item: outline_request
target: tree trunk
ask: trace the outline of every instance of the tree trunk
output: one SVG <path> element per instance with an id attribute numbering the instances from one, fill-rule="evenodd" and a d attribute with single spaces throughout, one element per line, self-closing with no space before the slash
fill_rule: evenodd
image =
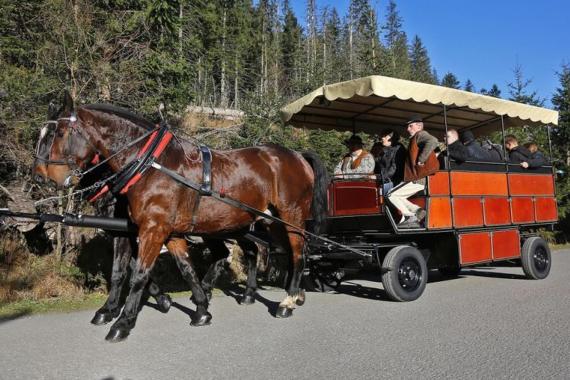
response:
<path id="1" fill-rule="evenodd" d="M 222 18 L 222 38 L 221 61 L 221 67 L 220 90 L 220 103 L 222 107 L 227 107 L 228 100 L 226 90 L 226 59 L 225 55 L 226 35 L 226 30 L 227 10 L 224 8 Z"/>

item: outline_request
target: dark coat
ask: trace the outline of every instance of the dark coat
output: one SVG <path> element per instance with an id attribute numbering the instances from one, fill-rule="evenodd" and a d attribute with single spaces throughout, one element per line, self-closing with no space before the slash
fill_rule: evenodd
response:
<path id="1" fill-rule="evenodd" d="M 485 151 L 477 141 L 471 140 L 464 145 L 466 149 L 469 158 L 466 160 L 473 161 L 492 161 L 492 160 L 488 152 Z"/>
<path id="2" fill-rule="evenodd" d="M 530 168 L 535 168 L 550 164 L 549 163 L 549 162 L 543 154 L 542 152 L 538 151 L 534 152 L 536 153 L 531 153 L 531 155 L 527 162 L 528 162 Z"/>
<path id="3" fill-rule="evenodd" d="M 406 151 L 405 147 L 398 143 L 395 146 L 383 147 L 383 153 L 375 159 L 376 163 L 374 173 L 382 177 L 380 178 L 385 182 L 391 181 L 395 185 L 399 183 L 403 180 L 404 166 Z"/>
<path id="4" fill-rule="evenodd" d="M 509 163 L 518 164 L 522 163 L 523 162 L 529 162 L 532 156 L 531 152 L 526 148 L 523 146 L 516 146 L 516 147 L 510 150 L 509 153 Z M 529 165 L 530 167 L 530 162 Z"/>
<path id="5" fill-rule="evenodd" d="M 460 141 L 458 140 L 448 145 L 447 149 L 449 157 L 454 160 L 459 162 L 463 162 L 471 160 L 469 153 L 467 149 L 464 144 Z"/>

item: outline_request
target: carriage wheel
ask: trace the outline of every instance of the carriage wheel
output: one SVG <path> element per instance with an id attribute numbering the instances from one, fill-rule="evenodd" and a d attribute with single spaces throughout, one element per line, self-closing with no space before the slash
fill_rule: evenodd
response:
<path id="1" fill-rule="evenodd" d="M 383 261 L 382 268 L 382 282 L 388 295 L 392 300 L 402 302 L 411 301 L 415 300 L 421 296 L 426 286 L 428 272 L 426 262 L 419 250 L 410 246 L 399 246 L 390 250 Z"/>
<path id="2" fill-rule="evenodd" d="M 547 277 L 551 268 L 551 253 L 548 244 L 541 237 L 529 237 L 523 244 L 521 252 L 521 261 L 523 270 L 528 279 L 543 279 Z"/>

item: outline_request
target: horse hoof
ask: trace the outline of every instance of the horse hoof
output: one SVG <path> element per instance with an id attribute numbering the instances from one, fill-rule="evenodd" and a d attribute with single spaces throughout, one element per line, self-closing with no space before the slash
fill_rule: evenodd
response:
<path id="1" fill-rule="evenodd" d="M 206 312 L 206 313 L 194 318 L 191 322 L 190 325 L 196 327 L 204 326 L 212 324 L 211 323 L 212 315 L 208 312 Z"/>
<path id="2" fill-rule="evenodd" d="M 242 305 L 250 305 L 255 303 L 255 297 L 251 295 L 244 295 L 241 300 L 240 303 Z"/>
<path id="3" fill-rule="evenodd" d="M 291 317 L 293 313 L 293 309 L 292 309 L 285 307 L 281 307 L 281 306 L 277 309 L 276 316 L 278 318 L 286 318 Z"/>
<path id="4" fill-rule="evenodd" d="M 305 298 L 299 298 L 295 301 L 297 306 L 301 306 L 304 305 L 305 301 Z"/>
<path id="5" fill-rule="evenodd" d="M 91 324 L 99 326 L 99 325 L 103 325 L 108 323 L 112 321 L 113 317 L 112 313 L 105 313 L 97 311 L 91 321 Z"/>
<path id="6" fill-rule="evenodd" d="M 166 313 L 170 310 L 172 303 L 171 297 L 169 295 L 165 294 L 157 297 L 156 302 L 157 300 L 157 305 L 160 312 L 165 313 Z"/>
<path id="7" fill-rule="evenodd" d="M 107 335 L 105 339 L 105 340 L 109 342 L 114 343 L 120 342 L 124 340 L 129 336 L 130 332 L 130 330 L 122 329 L 111 329 Z"/>

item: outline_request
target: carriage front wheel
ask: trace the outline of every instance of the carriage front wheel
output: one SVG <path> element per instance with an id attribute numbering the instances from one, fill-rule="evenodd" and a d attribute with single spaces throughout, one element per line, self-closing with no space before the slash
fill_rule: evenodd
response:
<path id="1" fill-rule="evenodd" d="M 549 247 L 546 241 L 539 237 L 530 237 L 524 241 L 521 251 L 521 261 L 523 270 L 527 278 L 532 279 L 543 279 L 547 277 L 551 268 L 551 255 Z"/>
<path id="2" fill-rule="evenodd" d="M 415 300 L 421 296 L 426 286 L 428 273 L 426 261 L 418 249 L 410 246 L 397 246 L 389 251 L 383 261 L 382 266 L 382 282 L 385 290 L 390 298 L 395 301 L 404 302 Z"/>

